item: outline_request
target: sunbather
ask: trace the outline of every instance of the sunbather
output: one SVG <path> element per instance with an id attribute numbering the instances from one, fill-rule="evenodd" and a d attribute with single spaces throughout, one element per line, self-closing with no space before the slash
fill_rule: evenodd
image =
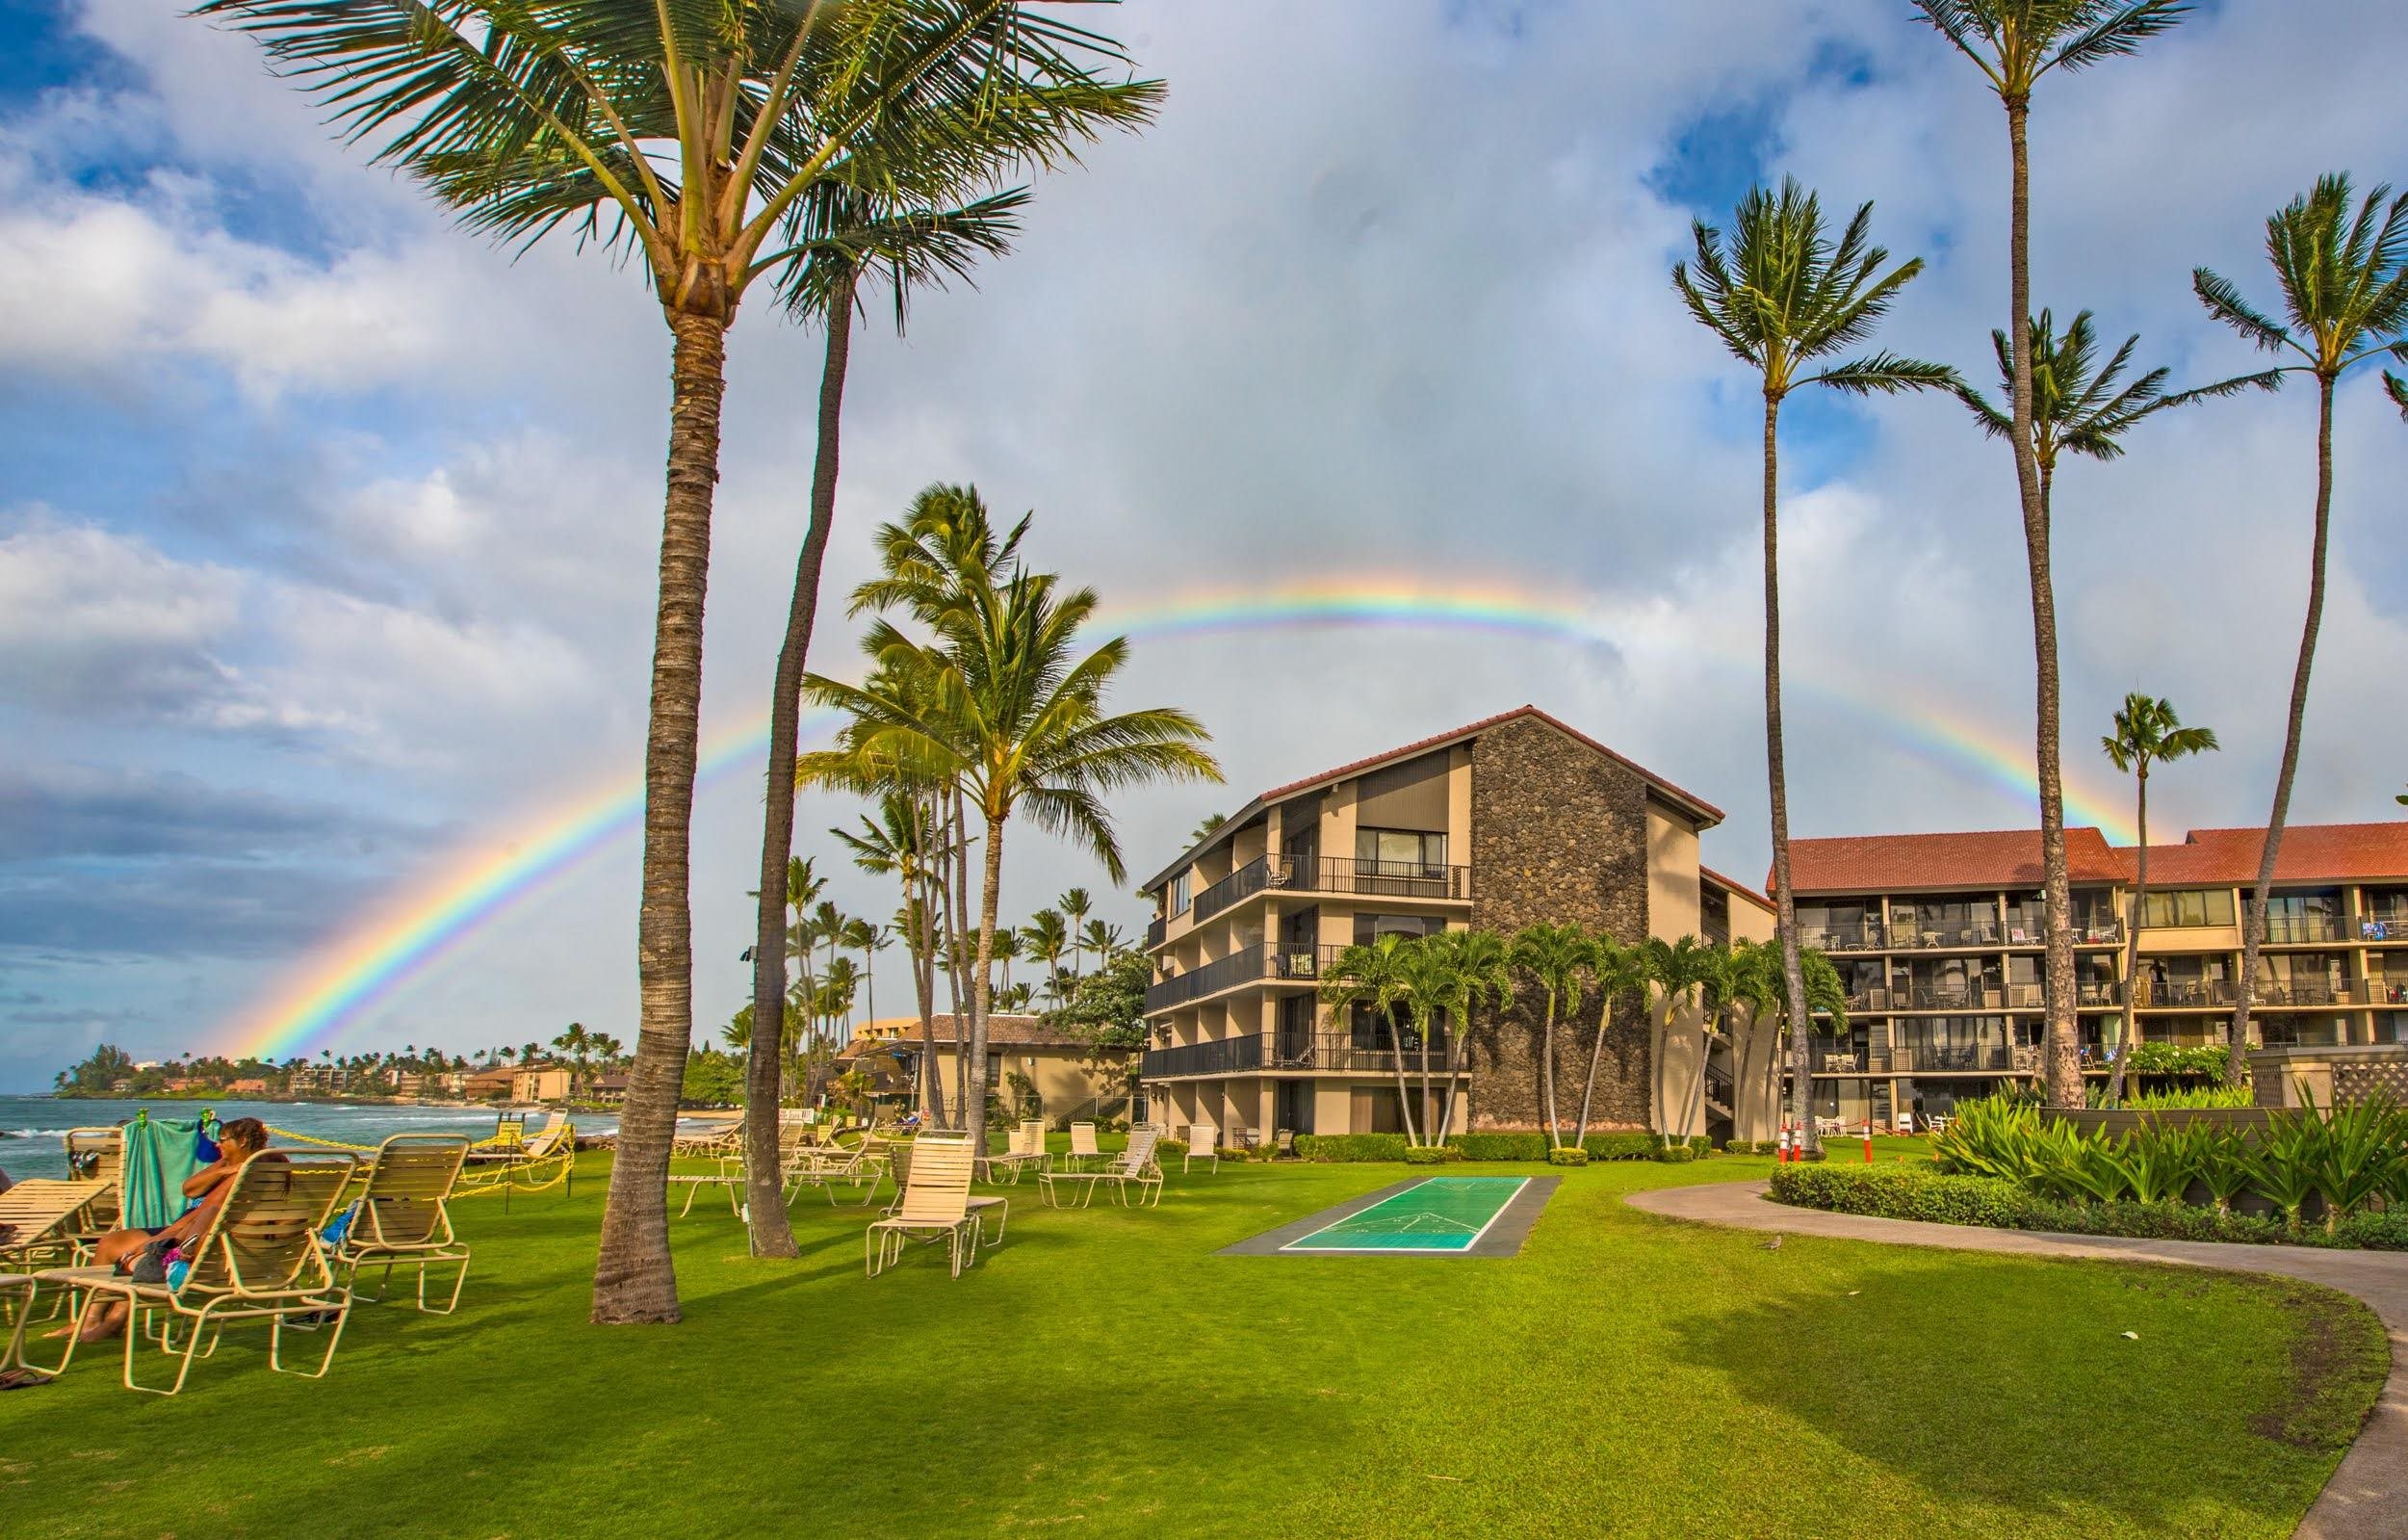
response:
<path id="1" fill-rule="evenodd" d="M 220 1158 L 183 1182 L 183 1193 L 193 1203 L 179 1218 L 158 1227 L 122 1229 L 103 1235 L 94 1244 L 93 1263 L 143 1281 L 164 1282 L 164 1273 L 146 1277 L 146 1266 L 164 1266 L 164 1258 L 175 1245 L 194 1242 L 204 1235 L 243 1164 L 266 1152 L 269 1135 L 260 1120 L 245 1117 L 222 1124 L 217 1137 Z M 106 1341 L 122 1329 L 129 1308 L 119 1301 L 95 1314 L 85 1324 L 81 1342 Z M 63 1327 L 48 1336 L 65 1336 L 71 1327 Z"/>

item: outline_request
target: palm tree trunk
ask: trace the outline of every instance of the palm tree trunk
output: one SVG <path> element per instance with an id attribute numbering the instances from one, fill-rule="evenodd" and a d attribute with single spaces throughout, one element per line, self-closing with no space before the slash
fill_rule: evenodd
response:
<path id="1" fill-rule="evenodd" d="M 2041 820 L 2047 1026 L 2045 1069 L 2049 1105 L 2063 1109 L 2083 1106 L 2060 756 L 2060 684 L 2051 562 L 2049 509 L 2033 434 L 2034 415 L 2030 336 L 2028 98 L 2006 97 L 2010 142 L 2010 303 L 2012 451 L 2025 533 L 2034 628 L 2036 714 L 2035 774 Z"/>
<path id="2" fill-rule="evenodd" d="M 1601 1003 L 1597 1028 L 1593 1039 L 1575 1130 L 1574 1146 L 1578 1147 L 1584 1139 L 1592 1112 L 1594 1088 L 1601 1062 L 1602 1049 L 1611 1019 L 1613 993 L 1601 990 Z"/>
<path id="3" fill-rule="evenodd" d="M 842 397 L 845 379 L 852 311 L 849 292 L 830 308 L 817 416 L 817 441 L 806 535 L 801 548 L 773 685 L 764 834 L 756 927 L 753 1041 L 748 1064 L 745 1131 L 748 1233 L 753 1256 L 789 1258 L 799 1255 L 786 1210 L 778 1157 L 777 1042 L 780 1007 L 787 980 L 782 942 L 789 865 L 791 860 L 801 684 L 814 627 L 822 562 L 831 524 L 838 473 Z"/>
<path id="4" fill-rule="evenodd" d="M 917 936 L 918 950 L 914 965 L 914 979 L 919 1018 L 922 1049 L 920 1083 L 922 1109 L 930 1126 L 944 1127 L 945 1107 L 942 1078 L 939 1072 L 933 1023 L 936 960 L 936 895 L 930 878 L 924 872 L 916 878 L 919 890 L 909 918 Z"/>
<path id="5" fill-rule="evenodd" d="M 2128 934 L 2124 976 L 2123 1029 L 2114 1057 L 2104 1105 L 2110 1109 L 2119 1108 L 2124 1091 L 2133 1041 L 2136 1034 L 2138 1000 L 2140 989 L 2137 974 L 2141 914 L 2147 890 L 2147 836 L 2146 793 L 2148 773 L 2146 757 L 2137 758 L 2136 874 L 2131 917 L 2127 924 Z"/>
<path id="6" fill-rule="evenodd" d="M 974 982 L 969 982 L 967 954 L 969 874 L 967 857 L 966 820 L 959 787 L 947 789 L 954 870 L 947 885 L 948 994 L 953 1004 L 956 1050 L 955 1112 L 964 1120 L 968 1117 L 970 1090 L 968 1036 L 973 1018 Z M 973 992 L 968 999 L 964 993 L 966 987 Z"/>
<path id="7" fill-rule="evenodd" d="M 1411 1087 L 1405 1065 L 1405 1053 L 1400 1034 L 1396 1031 L 1392 1010 L 1386 1017 L 1386 1025 L 1394 1052 L 1392 1057 L 1400 1114 L 1409 1145 L 1419 1144 L 1418 1122 L 1413 1111 Z"/>
<path id="8" fill-rule="evenodd" d="M 591 1316 L 594 1323 L 675 1323 L 681 1317 L 667 1229 L 665 1178 L 693 1020 L 688 860 L 710 540 L 724 390 L 727 315 L 671 311 L 667 319 L 674 336 L 671 413 L 645 772 L 646 795 L 639 933 L 639 1030 L 598 1247 Z"/>
<path id="9" fill-rule="evenodd" d="M 1430 1059 L 1430 1046 L 1433 1025 L 1428 1015 L 1419 1020 L 1419 1034 L 1420 1111 L 1423 1124 L 1423 1141 L 1433 1143 L 1439 1142 L 1431 1136 L 1427 1124 L 1431 1102 L 1432 1083 Z"/>
<path id="10" fill-rule="evenodd" d="M 2308 604 L 2290 699 L 2287 734 L 2260 865 L 2244 925 L 2241 977 L 2238 985 L 2225 1083 L 2239 1084 L 2249 1039 L 2251 995 L 2267 926 L 2267 908 L 2302 740 L 2311 671 L 2320 625 L 2324 595 L 2333 472 L 2332 446 L 2334 378 L 2319 372 L 2317 474 Z"/>
<path id="11" fill-rule="evenodd" d="M 1780 662 L 1780 622 L 1777 542 L 1777 428 L 1779 397 L 1767 391 L 1763 430 L 1763 511 L 1765 695 L 1769 795 L 1775 908 L 1785 991 L 1793 1025 L 1792 1066 L 1793 1099 L 1799 1113 L 1799 1135 L 1807 1151 L 1820 1147 L 1811 1110 L 1811 1016 L 1807 1009 L 1791 872 Z M 1703 1057 L 1696 1068 L 1702 1083 Z"/>
<path id="12" fill-rule="evenodd" d="M 971 1018 L 968 1045 L 970 1082 L 965 1096 L 966 1125 L 972 1154 L 985 1153 L 988 1017 L 992 997 L 991 966 L 994 935 L 998 916 L 1003 819 L 991 813 L 987 818 L 980 910 L 971 986 Z"/>
<path id="13" fill-rule="evenodd" d="M 1554 1034 L 1558 999 L 1556 990 L 1549 987 L 1542 1030 L 1542 1101 L 1550 1148 L 1561 1148 L 1561 1142 L 1556 1093 L 1555 1057 L 1555 1039 Z"/>

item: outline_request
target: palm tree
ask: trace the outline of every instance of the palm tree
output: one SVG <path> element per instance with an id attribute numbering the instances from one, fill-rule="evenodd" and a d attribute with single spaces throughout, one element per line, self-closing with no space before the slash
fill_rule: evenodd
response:
<path id="1" fill-rule="evenodd" d="M 1086 948 L 1097 954 L 1100 967 L 1110 962 L 1126 945 L 1126 937 L 1120 927 L 1112 926 L 1100 919 L 1088 920 L 1080 933 Z M 1073 890 L 1083 894 L 1084 890 Z"/>
<path id="2" fill-rule="evenodd" d="M 1441 1142 L 1453 1130 L 1453 1109 L 1459 1089 L 1469 1070 L 1468 1055 L 1475 1009 L 1484 1004 L 1501 1007 L 1512 1001 L 1515 990 L 1512 942 L 1493 930 L 1474 927 L 1461 930 L 1449 930 L 1425 938 L 1424 944 L 1440 948 L 1447 957 L 1449 986 L 1444 1001 L 1453 1029 L 1449 1038 L 1444 1104 L 1437 1142 Z"/>
<path id="3" fill-rule="evenodd" d="M 737 0 L 715 7 L 645 5 L 620 0 L 533 10 L 473 0 L 205 0 L 197 12 L 252 32 L 353 137 L 383 136 L 376 159 L 413 174 L 470 226 L 523 245 L 564 229 L 638 259 L 674 339 L 668 465 L 647 748 L 638 1045 L 598 1249 L 593 1318 L 602 1324 L 680 1318 L 666 1227 L 665 1174 L 691 1021 L 691 951 L 687 859 L 699 702 L 703 609 L 729 329 L 752 282 L 788 267 L 814 236 L 806 222 L 821 185 L 893 186 L 932 203 L 987 173 L 994 156 L 967 153 L 968 128 L 1060 90 L 1082 101 L 1107 90 L 1085 66 L 1120 57 L 1094 35 L 1003 0 L 857 0 L 840 7 Z"/>
<path id="4" fill-rule="evenodd" d="M 1517 932 L 1512 943 L 1513 963 L 1536 979 L 1544 996 L 1540 1060 L 1542 1109 L 1551 1148 L 1562 1146 L 1557 1102 L 1555 1031 L 1560 1005 L 1578 1003 L 1594 955 L 1594 938 L 1580 925 L 1538 922 Z"/>
<path id="5" fill-rule="evenodd" d="M 1677 263 L 1671 278 L 1692 315 L 1762 378 L 1762 493 L 1765 603 L 1764 677 L 1769 794 L 1776 916 L 1793 1012 L 1802 1013 L 1804 998 L 1790 866 L 1785 750 L 1781 698 L 1777 519 L 1777 430 L 1780 405 L 1792 390 L 1816 384 L 1857 395 L 1953 386 L 1956 377 L 1943 366 L 1881 352 L 1802 373 L 1816 362 L 1863 342 L 1923 265 L 1916 258 L 1882 274 L 1889 252 L 1869 242 L 1872 203 L 1862 204 L 1835 245 L 1826 235 L 1818 196 L 1786 178 L 1777 194 L 1754 187 L 1739 203 L 1730 239 L 1702 221 L 1694 222 L 1696 271 Z M 1802 1087 L 1809 1070 L 1801 1057 L 1793 1069 Z"/>
<path id="6" fill-rule="evenodd" d="M 1065 918 L 1057 909 L 1040 909 L 1017 934 L 1017 948 L 1045 968 L 1049 996 L 1057 1000 L 1061 961 L 1071 950 L 1072 938 Z"/>
<path id="7" fill-rule="evenodd" d="M 1388 1031 L 1400 1115 L 1409 1143 L 1420 1142 L 1406 1075 L 1402 1042 L 1394 1031 L 1396 1011 L 1408 1002 L 1411 986 L 1406 959 L 1411 948 L 1398 933 L 1379 934 L 1371 944 L 1358 943 L 1342 948 L 1324 972 L 1318 991 L 1320 1001 L 1331 1008 L 1334 1028 L 1338 1009 L 1363 1010 Z"/>
<path id="8" fill-rule="evenodd" d="M 2120 1106 L 2132 1043 L 2136 1034 L 2136 1007 L 2140 1004 L 2137 962 L 2148 878 L 2147 793 L 2151 766 L 2220 748 L 2214 731 L 2203 727 L 2184 727 L 2171 702 L 2137 692 L 2128 693 L 2123 706 L 2113 714 L 2114 733 L 2100 739 L 2103 751 L 2119 771 L 2134 774 L 2136 785 L 2136 871 L 2124 970 L 2126 992 L 2123 1031 L 2117 1044 L 2105 1102 L 2110 1109 Z"/>
<path id="9" fill-rule="evenodd" d="M 832 828 L 829 832 L 853 852 L 856 866 L 874 874 L 896 876 L 904 898 L 895 919 L 911 961 L 921 1033 L 922 1066 L 936 1063 L 933 1011 L 939 905 L 932 895 L 944 859 L 929 799 L 919 792 L 892 784 L 877 792 L 878 818 L 861 817 L 857 833 Z M 945 1124 L 942 1081 L 931 1072 L 921 1075 L 922 1109 L 935 1127 Z"/>
<path id="10" fill-rule="evenodd" d="M 1669 942 L 1659 937 L 1645 937 L 1636 947 L 1646 986 L 1652 989 L 1661 1007 L 1661 1016 L 1650 1010 L 1652 1102 L 1663 1134 L 1670 1138 L 1673 1118 L 1666 1071 L 1674 1018 L 1683 1006 L 1695 1006 L 1713 974 L 1714 951 L 1690 934 Z M 1700 1028 L 1695 1074 L 1702 1081 L 1707 1045 L 1705 1031 Z M 1682 1137 L 1689 1136 L 1684 1123 Z"/>
<path id="11" fill-rule="evenodd" d="M 2031 326 L 2028 125 L 2033 92 L 2038 81 L 2053 70 L 2074 71 L 2136 52 L 2143 41 L 2172 27 L 2188 8 L 2187 0 L 1914 0 L 1925 20 L 1976 65 L 2006 110 L 2010 157 L 2008 254 L 2010 304 L 2007 337 L 2024 337 Z M 2036 452 L 2033 353 L 2026 349 L 2014 353 L 2009 386 L 2009 438 L 2024 531 L 2035 639 L 2035 778 L 2040 808 L 2045 922 L 2044 970 L 2049 1004 L 2047 1079 L 2053 1104 L 2081 1107 L 2070 888 L 2063 826 L 2059 669 L 2050 549 L 2051 534 Z"/>
<path id="12" fill-rule="evenodd" d="M 1576 1148 L 1585 1137 L 1590 1121 L 1605 1038 L 1610 1029 L 1616 1000 L 1636 993 L 1644 999 L 1648 974 L 1645 959 L 1638 948 L 1622 946 L 1606 934 L 1592 936 L 1592 949 L 1587 964 L 1599 991 L 1599 1013 L 1585 1079 L 1573 1143 Z"/>
<path id="13" fill-rule="evenodd" d="M 2297 355 L 2275 373 L 2310 373 L 2318 391 L 2317 463 L 2307 608 L 2290 697 L 2285 744 L 2255 885 L 2244 920 L 2241 978 L 2236 996 L 2225 1073 L 2227 1083 L 2239 1083 L 2249 1040 L 2250 1010 L 2271 888 L 2299 754 L 2311 671 L 2321 621 L 2333 482 L 2333 409 L 2337 381 L 2351 369 L 2377 356 L 2408 361 L 2408 345 L 2397 338 L 2408 326 L 2408 194 L 2395 197 L 2389 185 L 2378 185 L 2352 210 L 2352 182 L 2345 173 L 2330 173 L 2267 220 L 2266 246 L 2290 325 L 2282 326 L 2250 305 L 2234 285 L 2204 267 L 2194 271 L 2194 290 L 2207 309 L 2265 352 Z M 2408 388 L 2391 378 L 2392 396 L 2408 414 Z"/>
<path id="14" fill-rule="evenodd" d="M 1083 927 L 1092 908 L 1092 898 L 1084 887 L 1074 887 L 1059 897 L 1057 904 L 1069 930 L 1072 974 L 1075 979 L 1083 974 Z"/>
<path id="15" fill-rule="evenodd" d="M 1201 745 L 1209 736 L 1189 713 L 1169 707 L 1106 716 L 1102 697 L 1127 659 L 1127 639 L 1118 637 L 1079 658 L 1073 643 L 1100 602 L 1092 588 L 1062 591 L 1055 577 L 1016 566 L 1006 575 L 976 563 L 956 570 L 953 592 L 937 605 L 931 641 L 915 641 L 883 618 L 870 627 L 864 645 L 882 662 L 926 679 L 933 711 L 895 718 L 893 699 L 814 674 L 807 684 L 817 699 L 850 713 L 853 749 L 863 758 L 905 764 L 958 787 L 962 807 L 975 809 L 983 827 L 983 871 L 974 956 L 968 959 L 973 999 L 967 1044 L 966 1119 L 971 1146 L 983 1148 L 986 1091 L 986 1037 L 1005 831 L 1015 814 L 1026 813 L 1044 829 L 1078 841 L 1118 883 L 1126 874 L 1102 794 L 1153 780 L 1219 779 L 1218 765 Z"/>

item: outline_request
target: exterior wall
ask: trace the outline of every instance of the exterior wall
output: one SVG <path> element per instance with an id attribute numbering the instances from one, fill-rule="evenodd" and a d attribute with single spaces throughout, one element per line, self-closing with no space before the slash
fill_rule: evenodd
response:
<path id="1" fill-rule="evenodd" d="M 1698 837 L 1695 824 L 1651 802 L 1646 811 L 1648 908 L 1646 934 L 1670 941 L 1701 934 L 1700 885 Z"/>
<path id="2" fill-rule="evenodd" d="M 1650 933 L 1646 784 L 1639 774 L 1534 719 L 1522 718 L 1483 733 L 1471 745 L 1470 852 L 1473 925 L 1509 935 L 1534 921 L 1576 922 L 1628 940 Z M 1544 1005 L 1525 995 L 1503 1012 L 1489 1011 L 1472 1044 L 1471 1126 L 1477 1129 L 1530 1129 L 1543 1125 L 1538 1046 Z M 1618 1004 L 1600 1065 L 1592 1127 L 1645 1127 L 1649 1112 L 1647 1031 L 1631 1002 Z M 1584 1023 L 1567 1031 L 1558 1023 L 1558 1113 L 1574 1115 L 1591 1035 Z M 1695 908 L 1695 862 L 1692 858 L 1691 907 Z"/>
<path id="3" fill-rule="evenodd" d="M 1732 939 L 1768 943 L 1775 938 L 1777 929 L 1775 913 L 1735 896 L 1729 902 L 1729 927 Z"/>
<path id="4" fill-rule="evenodd" d="M 1017 1074 L 1026 1075 L 1035 1086 L 1044 1114 L 1049 1119 L 1072 1111 L 1100 1097 L 1120 1095 L 1120 1083 L 1092 1069 L 1082 1051 L 1064 1047 L 999 1044 L 991 1049 L 991 1057 L 1000 1057 L 1000 1081 L 992 1088 L 1008 1109 L 1015 1108 L 1015 1093 L 1007 1077 Z M 952 1109 L 958 1053 L 953 1046 L 940 1042 L 935 1055 L 935 1071 L 943 1087 L 948 1110 Z M 913 1039 L 905 1038 L 904 1046 L 912 1046 Z"/>

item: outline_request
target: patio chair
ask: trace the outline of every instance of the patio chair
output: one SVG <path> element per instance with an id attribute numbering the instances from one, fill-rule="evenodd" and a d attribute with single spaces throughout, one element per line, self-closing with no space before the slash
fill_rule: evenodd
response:
<path id="1" fill-rule="evenodd" d="M 1087 1162 L 1100 1161 L 1103 1156 L 1097 1142 L 1096 1128 L 1094 1122 L 1074 1122 L 1070 1127 L 1069 1167 L 1073 1170 L 1082 1169 Z"/>
<path id="2" fill-rule="evenodd" d="M 382 1266 L 380 1290 L 388 1288 L 395 1267 L 413 1267 L 417 1273 L 416 1308 L 425 1313 L 451 1315 L 456 1308 L 470 1265 L 471 1249 L 455 1238 L 447 1206 L 465 1162 L 468 1142 L 462 1135 L 404 1133 L 389 1136 L 378 1148 L 351 1221 L 333 1258 L 352 1297 L 379 1303 L 383 1294 L 360 1295 L 355 1285 L 361 1267 Z M 449 1299 L 438 1307 L 427 1304 L 426 1281 L 427 1267 L 455 1263 L 459 1266 Z"/>
<path id="3" fill-rule="evenodd" d="M 1046 1157 L 1042 1120 L 1023 1120 L 1008 1134 L 1005 1153 L 981 1155 L 976 1162 L 979 1176 L 991 1182 L 1018 1184 L 1024 1166 L 1042 1162 Z"/>
<path id="4" fill-rule="evenodd" d="M 0 1269 L 33 1269 L 79 1260 L 86 1244 L 81 1238 L 91 1230 L 88 1212 L 105 1203 L 114 1206 L 115 1183 L 95 1178 L 80 1180 L 28 1179 L 0 1193 L 0 1227 L 9 1230 L 8 1240 L 0 1240 Z"/>
<path id="5" fill-rule="evenodd" d="M 860 1202 L 866 1208 L 874 1196 L 880 1181 L 891 1169 L 900 1189 L 910 1157 L 907 1145 L 890 1145 L 865 1132 L 858 1132 L 848 1146 L 841 1135 L 825 1146 L 798 1145 L 789 1155 L 781 1172 L 787 1199 L 790 1204 L 804 1187 L 817 1187 L 826 1193 L 833 1208 L 838 1203 L 834 1186 L 841 1181 L 861 1189 Z"/>
<path id="6" fill-rule="evenodd" d="M 740 1157 L 742 1153 L 743 1119 L 740 1113 L 696 1120 L 686 1129 L 672 1135 L 672 1157 L 711 1158 Z"/>
<path id="7" fill-rule="evenodd" d="M 1211 1123 L 1196 1123 L 1189 1126 L 1187 1148 L 1182 1161 L 1183 1174 L 1192 1168 L 1193 1162 L 1199 1159 L 1206 1160 L 1216 1174 L 1219 1155 L 1218 1129 Z"/>
<path id="8" fill-rule="evenodd" d="M 573 1174 L 576 1153 L 576 1134 L 574 1122 L 555 1111 L 533 1136 L 514 1145 L 473 1145 L 467 1150 L 463 1169 L 454 1187 L 461 1195 L 516 1188 L 539 1190 Z"/>
<path id="9" fill-rule="evenodd" d="M 225 1324 L 265 1318 L 271 1322 L 270 1368 L 316 1379 L 329 1370 L 350 1311 L 350 1296 L 337 1280 L 320 1238 L 350 1179 L 354 1163 L 347 1155 L 279 1154 L 244 1164 L 191 1255 L 190 1270 L 178 1286 L 138 1283 L 107 1266 L 52 1269 L 33 1275 L 37 1287 L 60 1287 L 84 1297 L 59 1365 L 43 1372 L 64 1372 L 74 1355 L 78 1337 L 91 1313 L 114 1298 L 126 1303 L 123 1382 L 129 1389 L 171 1396 L 181 1391 L 195 1356 L 213 1356 Z M 289 1318 L 332 1324 L 317 1369 L 287 1369 L 281 1362 L 282 1334 Z M 155 1317 L 158 1347 L 178 1362 L 174 1378 L 165 1389 L 138 1381 L 137 1355 L 150 1339 Z M 33 1312 L 30 1296 L 11 1344 L 10 1357 L 22 1363 L 22 1336 Z"/>
<path id="10" fill-rule="evenodd" d="M 1091 1206 L 1096 1188 L 1107 1183 L 1114 1186 L 1117 1198 L 1126 1204 L 1128 1185 L 1135 1182 L 1142 1195 L 1150 1190 L 1154 1204 L 1158 1205 L 1164 1178 L 1156 1158 L 1161 1132 L 1152 1125 L 1141 1125 L 1132 1130 L 1127 1148 L 1102 1168 L 1090 1170 L 1064 1170 L 1043 1173 L 1039 1179 L 1046 1200 L 1054 1207 L 1066 1207 L 1061 1191 L 1073 1184 L 1080 1185 L 1079 1207 Z"/>
<path id="11" fill-rule="evenodd" d="M 951 1274 L 955 1278 L 975 1260 L 980 1220 L 970 1205 L 974 1153 L 965 1139 L 918 1139 L 909 1162 L 909 1177 L 892 1214 L 871 1222 L 865 1236 L 867 1272 L 872 1278 L 899 1258 L 905 1239 L 945 1240 Z"/>
<path id="12" fill-rule="evenodd" d="M 1901 1135 L 1912 1135 L 1915 1132 L 1914 1115 L 1910 1109 L 1898 1109 L 1894 1115 L 1894 1132 Z"/>
<path id="13" fill-rule="evenodd" d="M 111 1190 L 85 1214 L 85 1235 L 95 1237 L 117 1227 L 120 1212 L 124 1131 L 117 1126 L 69 1128 L 63 1138 L 70 1178 L 103 1181 Z"/>

